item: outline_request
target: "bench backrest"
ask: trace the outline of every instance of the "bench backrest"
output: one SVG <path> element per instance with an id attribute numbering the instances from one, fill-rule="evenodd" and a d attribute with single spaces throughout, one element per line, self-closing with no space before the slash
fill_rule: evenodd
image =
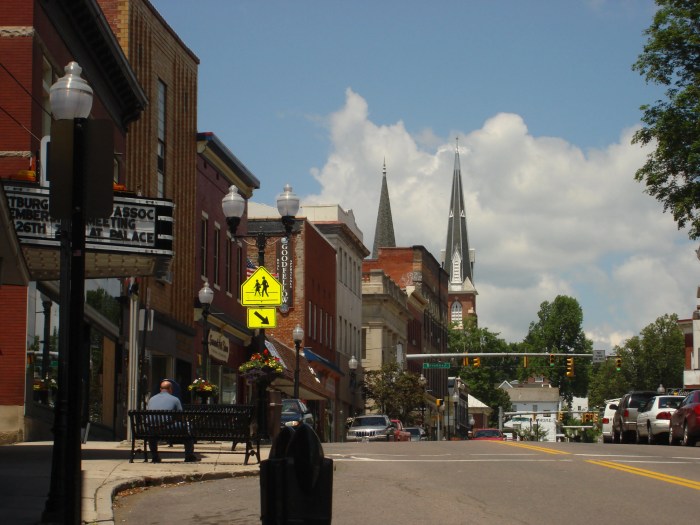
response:
<path id="1" fill-rule="evenodd" d="M 186 436 L 205 439 L 224 439 L 244 441 L 250 438 L 250 425 L 253 413 L 253 405 L 186 405 L 183 411 L 161 411 L 155 410 L 133 411 L 129 412 L 132 431 L 134 435 L 143 438 L 161 436 Z"/>

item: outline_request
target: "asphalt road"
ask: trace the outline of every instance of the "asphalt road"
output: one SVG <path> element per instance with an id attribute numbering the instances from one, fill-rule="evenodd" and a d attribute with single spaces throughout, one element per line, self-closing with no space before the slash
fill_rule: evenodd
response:
<path id="1" fill-rule="evenodd" d="M 692 523 L 697 500 L 700 496 L 700 447 L 682 447 L 602 444 L 456 441 L 435 442 L 324 444 L 325 455 L 334 460 L 333 523 L 337 525 L 418 523 L 451 524 L 488 523 L 492 525 L 521 524 L 543 525 L 550 524 L 588 525 L 599 522 L 604 515 L 617 525 L 648 523 Z M 164 524 L 260 524 L 260 486 L 258 477 L 222 480 L 151 489 L 120 499 L 115 510 L 115 523 Z"/>

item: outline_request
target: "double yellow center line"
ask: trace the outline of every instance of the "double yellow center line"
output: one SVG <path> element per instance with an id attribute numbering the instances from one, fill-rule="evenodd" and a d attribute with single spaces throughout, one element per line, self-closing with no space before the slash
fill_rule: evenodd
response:
<path id="1" fill-rule="evenodd" d="M 700 490 L 700 482 L 674 476 L 664 474 L 610 461 L 594 460 L 587 460 L 588 463 L 642 476 L 678 485 L 697 490 Z"/>
<path id="2" fill-rule="evenodd" d="M 534 445 L 527 444 L 524 442 L 519 442 L 499 441 L 498 443 L 510 446 L 528 449 L 536 451 L 541 452 L 547 453 L 555 455 L 570 455 L 570 453 L 562 451 Z"/>

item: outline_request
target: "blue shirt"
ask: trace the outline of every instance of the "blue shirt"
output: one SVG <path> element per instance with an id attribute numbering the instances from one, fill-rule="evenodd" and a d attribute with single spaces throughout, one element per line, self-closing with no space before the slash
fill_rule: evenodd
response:
<path id="1" fill-rule="evenodd" d="M 161 392 L 151 397 L 147 404 L 147 410 L 173 410 L 182 411 L 183 409 L 180 400 L 176 397 L 167 392 L 161 391 Z"/>

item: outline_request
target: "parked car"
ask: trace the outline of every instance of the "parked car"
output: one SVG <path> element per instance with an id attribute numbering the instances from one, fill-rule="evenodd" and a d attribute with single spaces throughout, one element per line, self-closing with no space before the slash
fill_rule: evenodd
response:
<path id="1" fill-rule="evenodd" d="M 506 439 L 501 431 L 497 429 L 485 428 L 487 429 L 475 429 L 472 434 L 472 440 L 482 440 L 499 441 L 503 441 Z"/>
<path id="2" fill-rule="evenodd" d="M 612 443 L 613 437 L 612 427 L 614 414 L 620 401 L 620 398 L 605 400 L 605 407 L 603 411 L 601 420 L 602 422 L 601 430 L 604 443 Z"/>
<path id="3" fill-rule="evenodd" d="M 411 441 L 420 441 L 427 440 L 427 435 L 425 431 L 422 427 L 406 427 L 405 430 L 411 434 Z"/>
<path id="4" fill-rule="evenodd" d="M 621 398 L 613 418 L 613 441 L 616 443 L 625 443 L 630 442 L 635 438 L 636 434 L 637 416 L 638 408 L 649 399 L 657 395 L 655 391 L 630 391 Z"/>
<path id="5" fill-rule="evenodd" d="M 295 427 L 302 423 L 306 423 L 313 427 L 314 425 L 314 419 L 312 414 L 308 409 L 304 402 L 298 399 L 282 399 L 281 426 Z"/>
<path id="6" fill-rule="evenodd" d="M 681 440 L 685 446 L 694 446 L 700 437 L 700 390 L 696 390 L 691 392 L 683 399 L 678 408 L 671 417 L 670 424 L 669 439 L 669 443 L 673 445 L 677 444 Z"/>
<path id="7" fill-rule="evenodd" d="M 390 435 L 394 430 L 388 415 L 365 415 L 355 417 L 346 434 L 346 441 L 352 442 L 367 441 L 388 441 Z"/>
<path id="8" fill-rule="evenodd" d="M 683 396 L 662 395 L 658 395 L 651 398 L 638 409 L 636 431 L 636 443 L 646 442 L 650 444 L 658 443 L 659 437 L 666 438 L 669 431 L 669 425 L 671 417 L 678 407 L 683 399 Z"/>

